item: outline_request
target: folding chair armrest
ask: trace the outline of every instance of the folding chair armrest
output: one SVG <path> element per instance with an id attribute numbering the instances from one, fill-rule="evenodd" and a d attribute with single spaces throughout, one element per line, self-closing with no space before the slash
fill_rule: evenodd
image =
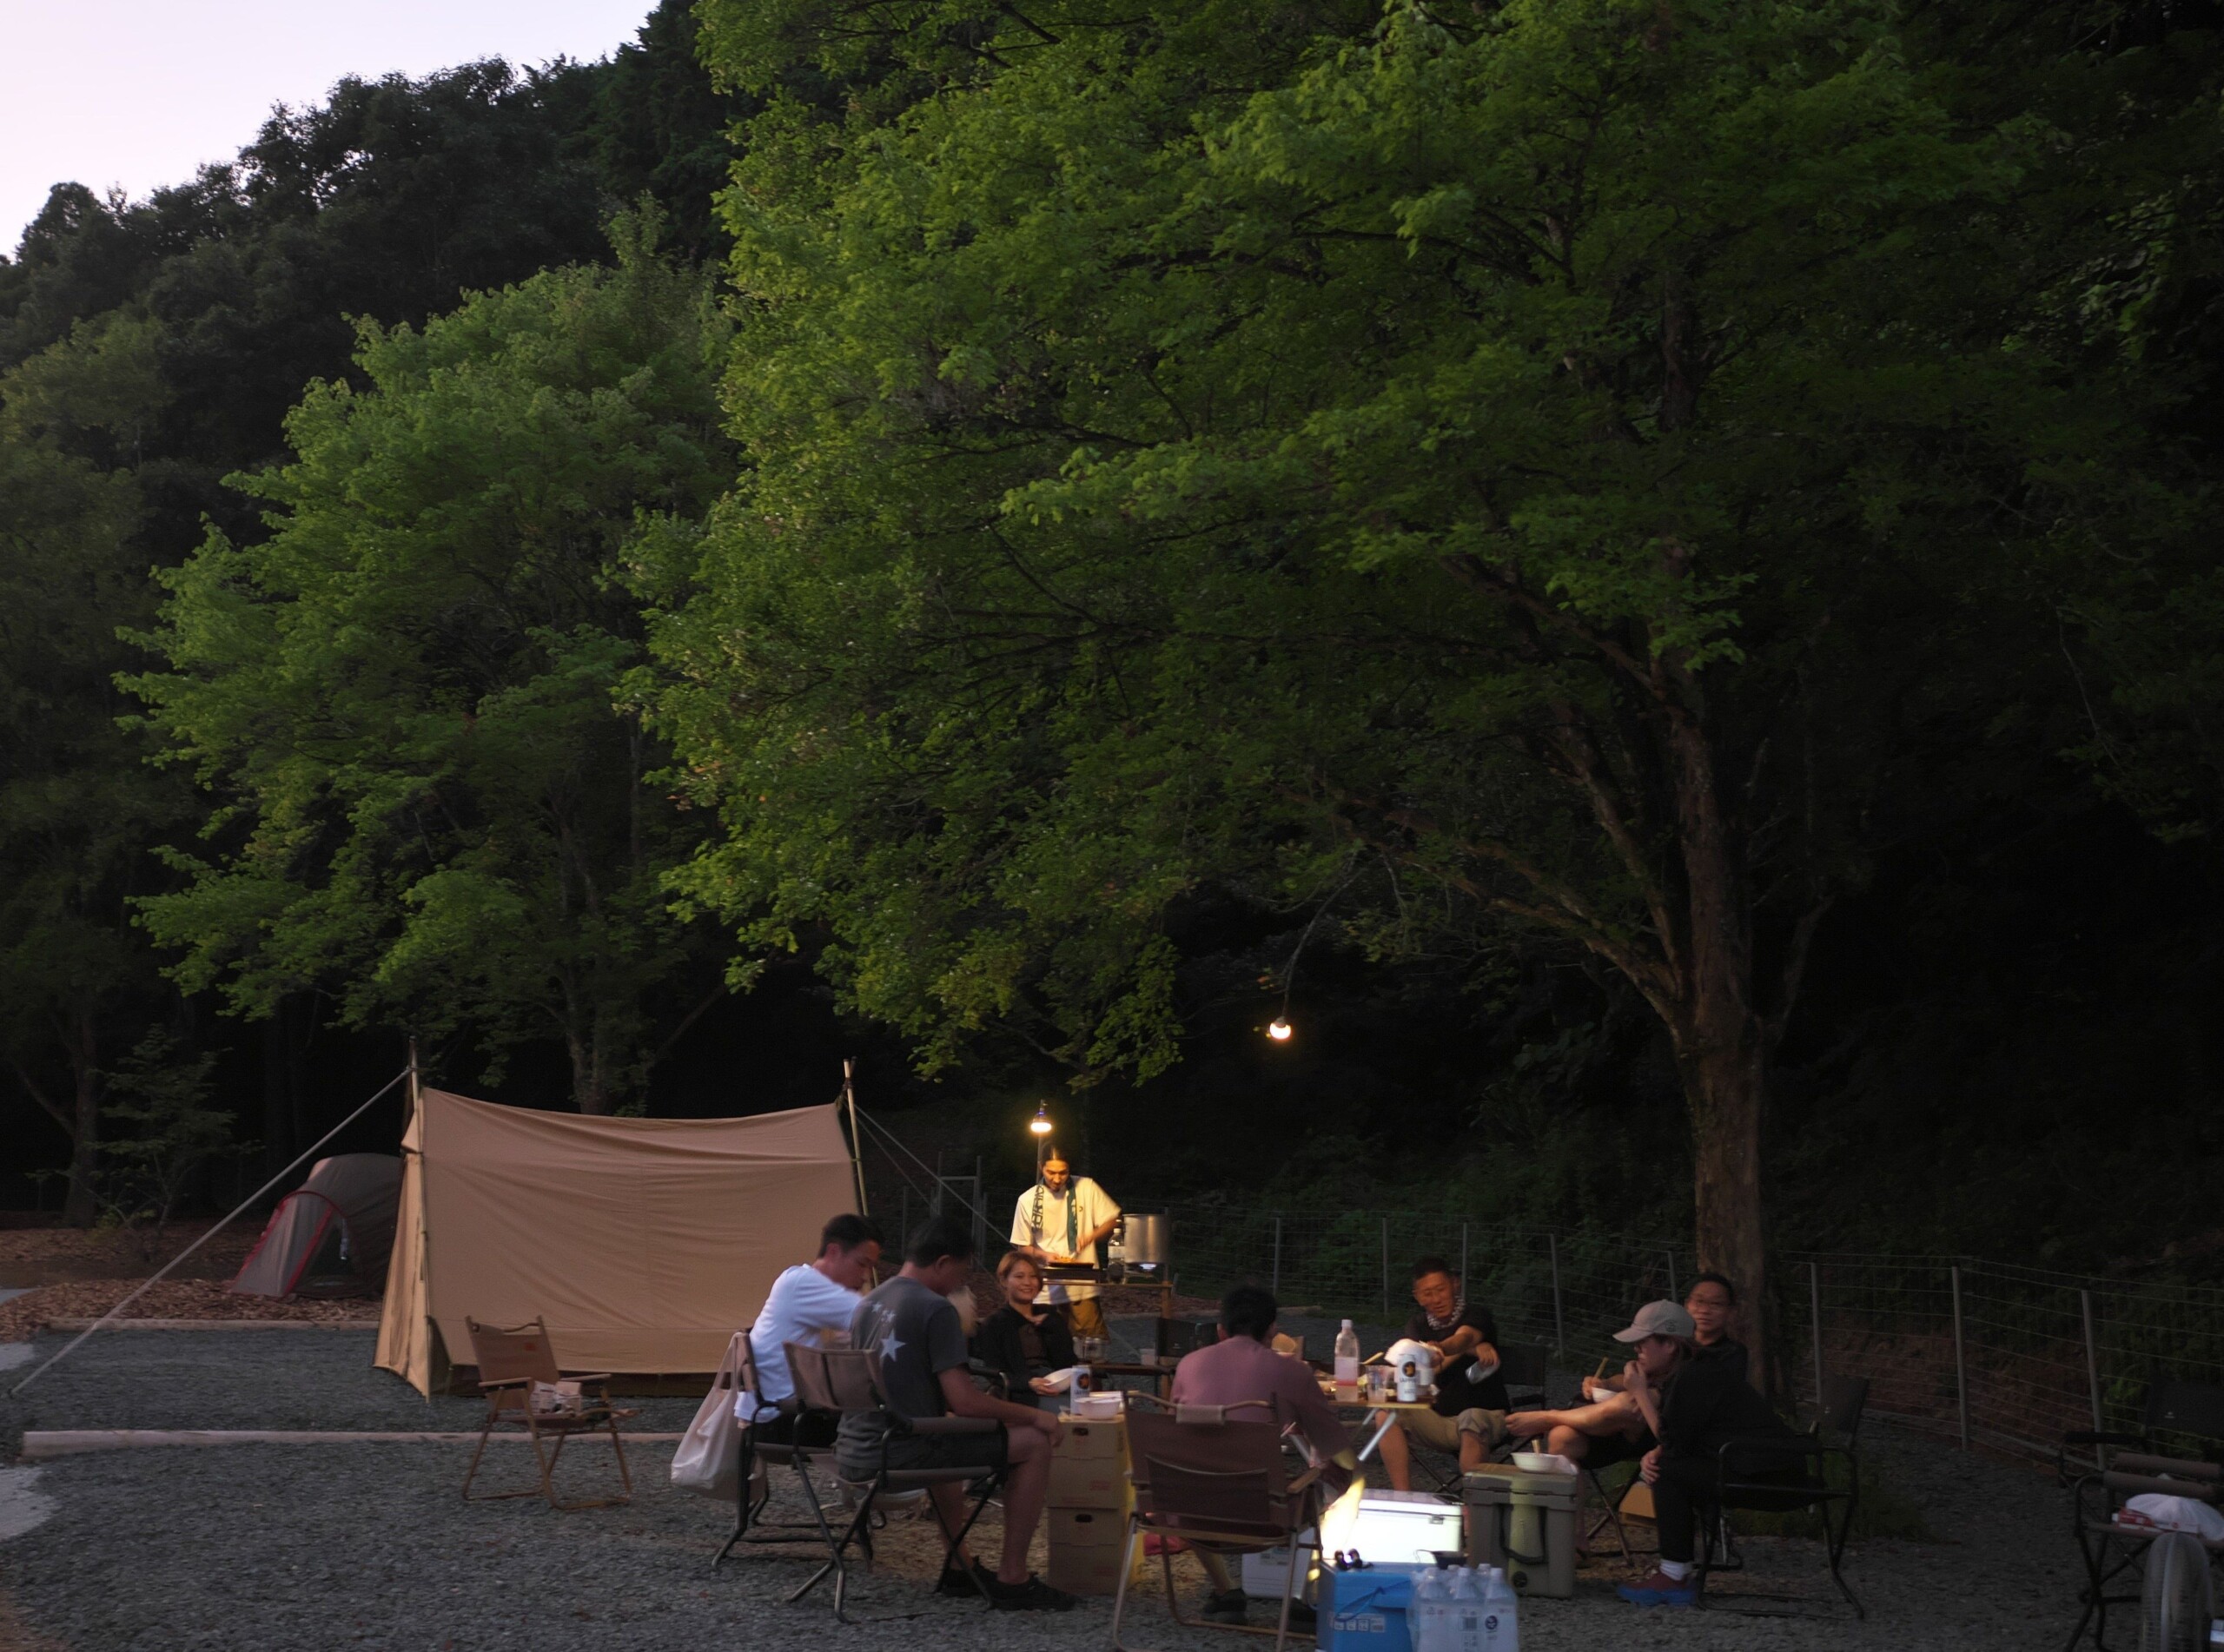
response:
<path id="1" fill-rule="evenodd" d="M 1326 1470 L 1327 1464 L 1314 1464 L 1287 1482 L 1284 1489 L 1287 1496 L 1299 1496 L 1319 1481 Z"/>
<path id="2" fill-rule="evenodd" d="M 2068 1459 L 2070 1448 L 2076 1446 L 2149 1449 L 2153 1444 L 2147 1437 L 2119 1431 L 2087 1430 L 2065 1431 L 2055 1456 L 2055 1470 L 2057 1487 L 2069 1487 L 2088 1470 L 2080 1468 L 2074 1472 Z M 2100 1454 L 2096 1448 L 2093 1456 L 2095 1464 L 2100 1461 Z"/>
<path id="3" fill-rule="evenodd" d="M 2085 1444 L 2106 1444 L 2129 1447 L 2149 1444 L 2147 1437 L 2119 1431 L 2069 1431 L 2061 1437 L 2063 1445 Z"/>
<path id="4" fill-rule="evenodd" d="M 514 1378 L 498 1379 L 481 1379 L 478 1384 L 482 1391 L 489 1391 L 526 1386 L 537 1379 L 527 1378 Z"/>
<path id="5" fill-rule="evenodd" d="M 609 1372 L 579 1373 L 569 1379 L 584 1384 L 591 1382 L 606 1384 L 613 1379 L 615 1374 Z"/>
<path id="6" fill-rule="evenodd" d="M 909 1419 L 907 1428 L 914 1434 L 926 1436 L 952 1436 L 985 1434 L 999 1431 L 1004 1425 L 995 1419 L 956 1416 Z"/>

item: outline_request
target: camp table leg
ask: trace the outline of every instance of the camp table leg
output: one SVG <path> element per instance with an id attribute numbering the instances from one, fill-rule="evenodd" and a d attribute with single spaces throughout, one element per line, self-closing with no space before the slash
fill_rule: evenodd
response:
<path id="1" fill-rule="evenodd" d="M 1395 1414 L 1388 1410 L 1380 1412 L 1380 1424 L 1357 1455 L 1357 1460 L 1363 1462 L 1375 1450 L 1380 1441 L 1395 1424 Z"/>

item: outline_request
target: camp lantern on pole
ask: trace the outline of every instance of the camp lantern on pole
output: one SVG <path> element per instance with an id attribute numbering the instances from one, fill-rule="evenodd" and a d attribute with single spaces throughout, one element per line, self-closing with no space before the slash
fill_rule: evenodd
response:
<path id="1" fill-rule="evenodd" d="M 1267 1036 L 1277 1042 L 1286 1042 L 1293 1037 L 1294 1028 L 1286 1017 L 1278 1016 L 1266 1028 Z"/>
<path id="2" fill-rule="evenodd" d="M 1048 1137 L 1052 1132 L 1053 1127 L 1047 1114 L 1047 1102 L 1039 1104 L 1036 1113 L 1028 1126 L 1030 1133 L 1039 1138 Z"/>

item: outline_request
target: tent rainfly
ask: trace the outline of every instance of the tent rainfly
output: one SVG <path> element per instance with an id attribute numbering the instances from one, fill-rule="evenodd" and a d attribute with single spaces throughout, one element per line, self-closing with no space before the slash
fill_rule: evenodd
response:
<path id="1" fill-rule="evenodd" d="M 520 1109 L 424 1088 L 405 1132 L 400 1209 L 374 1363 L 425 1392 L 447 1381 L 449 1359 L 470 1360 L 467 1318 L 505 1326 L 541 1318 L 566 1369 L 634 1374 L 715 1371 L 733 1332 L 751 1321 L 781 1268 L 809 1255 L 826 1219 L 856 1208 L 854 1170 L 833 1105 L 745 1118 L 699 1120 L 596 1117 Z"/>
<path id="2" fill-rule="evenodd" d="M 390 1154 L 354 1153 L 318 1160 L 301 1188 L 281 1199 L 228 1290 L 235 1293 L 284 1298 L 303 1289 L 305 1281 L 339 1281 L 338 1293 L 345 1294 L 351 1278 L 366 1295 L 388 1271 L 403 1161 Z"/>

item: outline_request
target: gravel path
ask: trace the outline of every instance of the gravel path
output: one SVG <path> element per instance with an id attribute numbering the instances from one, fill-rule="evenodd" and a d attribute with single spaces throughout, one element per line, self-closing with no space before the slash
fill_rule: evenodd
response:
<path id="1" fill-rule="evenodd" d="M 706 1563 L 725 1534 L 725 1510 L 668 1487 L 669 1446 L 632 1451 L 638 1499 L 629 1507 L 558 1515 L 531 1501 L 465 1505 L 457 1496 L 467 1453 L 449 1445 L 350 1445 L 118 1451 L 66 1458 L 31 1470 L 47 1518 L 0 1543 L 0 1571 L 24 1625 L 71 1652 L 295 1652 L 329 1646 L 455 1652 L 512 1648 L 592 1652 L 635 1648 L 851 1646 L 864 1652 L 1109 1645 L 1109 1601 L 1058 1616 L 1001 1616 L 927 1595 L 937 1554 L 927 1527 L 899 1517 L 884 1539 L 879 1571 L 851 1593 L 857 1613 L 927 1614 L 837 1633 L 821 1593 L 795 1608 L 781 1602 L 810 1563 L 759 1550 L 712 1574 Z M 1932 1545 L 1870 1541 L 1850 1556 L 1848 1573 L 1871 1608 L 1867 1623 L 1636 1611 L 1612 1597 L 1619 1563 L 1586 1567 L 1576 1601 L 1530 1602 L 1520 1617 L 1524 1648 L 1543 1652 L 1638 1639 L 1646 1646 L 1981 1652 L 2056 1643 L 2070 1623 L 2074 1559 L 2062 1496 L 2039 1477 L 1880 1430 L 1870 1450 L 1946 1540 Z M 368 1339 L 339 1332 L 120 1333 L 90 1345 L 14 1406 L 13 1427 L 467 1427 L 476 1402 L 422 1399 L 368 1365 Z M 1830 1591 L 1812 1544 L 1757 1539 L 1746 1545 L 1753 1568 L 1733 1588 L 1786 1589 L 1822 1606 Z M 1226 1637 L 1175 1630 L 1154 1599 L 1136 1628 L 1154 1647 L 1227 1646 Z M 683 1424 L 692 1403 L 652 1400 L 641 1428 Z M 607 1460 L 591 1447 L 579 1453 L 579 1490 Z M 801 1503 L 784 1483 L 773 1514 L 800 1518 Z"/>

